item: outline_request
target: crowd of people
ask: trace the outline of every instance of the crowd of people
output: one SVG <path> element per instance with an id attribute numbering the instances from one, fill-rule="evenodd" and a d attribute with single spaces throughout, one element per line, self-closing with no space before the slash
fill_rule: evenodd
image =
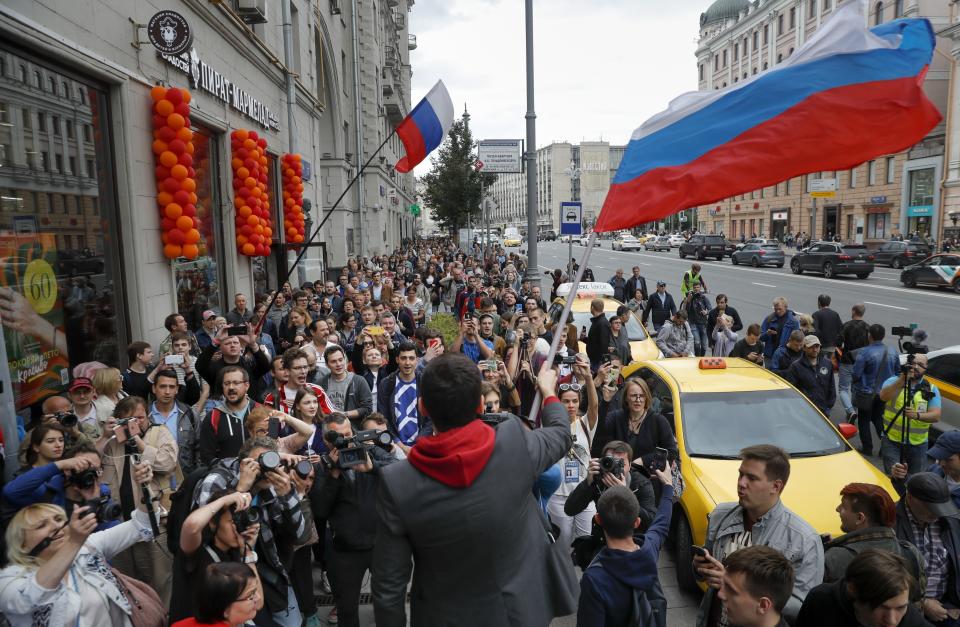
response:
<path id="1" fill-rule="evenodd" d="M 960 625 L 960 436 L 949 432 L 929 448 L 929 426 L 940 418 L 940 391 L 924 377 L 926 358 L 919 354 L 903 369 L 897 352 L 884 344 L 885 328 L 867 323 L 861 303 L 844 322 L 824 293 L 811 316 L 796 314 L 782 297 L 773 300 L 770 315 L 747 325 L 724 293 L 710 294 L 700 264 L 683 273 L 676 300 L 662 276 L 648 283 L 637 266 L 608 280 L 622 306 L 610 315 L 602 298 L 592 301 L 589 329 L 562 318 L 556 289 L 570 278 L 559 269 L 544 276 L 543 288 L 529 278 L 523 256 L 497 249 L 485 257 L 445 239 L 409 241 L 391 255 L 352 259 L 335 278 L 257 295 L 236 294 L 230 311 L 207 310 L 194 330 L 179 312 L 165 318 L 167 337 L 155 347 L 138 340 L 127 347 L 128 368 L 81 369 L 25 428 L 14 478 L 4 485 L 0 505 L 6 567 L 0 571 L 0 612 L 10 625 L 278 625 L 359 624 L 360 595 L 369 576 L 377 625 L 406 625 L 408 599 L 412 625 L 546 625 L 556 616 L 577 612 L 579 625 L 665 625 L 666 600 L 656 567 L 683 484 L 674 424 L 660 413 L 646 380 L 621 374 L 634 357 L 625 329 L 632 316 L 642 320 L 664 357 L 741 357 L 788 379 L 828 418 L 839 398 L 847 421 L 859 423 L 863 453 L 872 455 L 875 429 L 883 464 L 903 497 L 897 503 L 879 486 L 851 483 L 836 497 L 843 536 L 825 539 L 779 500 L 790 478 L 790 456 L 769 443 L 743 448 L 735 503 L 718 504 L 692 566 L 706 585 L 698 625 Z M 333 609 L 318 607 L 315 589 L 333 595 Z M 558 355 L 548 363 L 549 344 L 557 338 Z M 578 587 L 573 564 L 583 570 Z"/>

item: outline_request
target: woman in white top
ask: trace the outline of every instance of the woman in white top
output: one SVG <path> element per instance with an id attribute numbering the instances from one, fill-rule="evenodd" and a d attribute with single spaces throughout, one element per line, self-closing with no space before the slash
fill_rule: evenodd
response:
<path id="1" fill-rule="evenodd" d="M 561 484 L 550 498 L 547 508 L 552 523 L 559 527 L 560 533 L 558 540 L 561 546 L 568 547 L 576 537 L 591 534 L 591 520 L 596 511 L 592 502 L 583 512 L 572 517 L 564 514 L 564 506 L 567 498 L 577 485 L 587 478 L 592 442 L 598 423 L 598 398 L 588 360 L 584 355 L 578 354 L 573 369 L 575 382 L 559 384 L 558 397 L 567 409 L 574 443 L 570 452 L 558 462 L 561 470 Z M 588 400 L 586 415 L 579 415 L 581 401 L 585 392 Z"/>
<path id="2" fill-rule="evenodd" d="M 66 513 L 59 506 L 50 504 L 34 504 L 21 509 L 11 521 L 6 534 L 9 565 L 0 572 L 0 610 L 14 627 L 127 627 L 131 626 L 131 606 L 119 587 L 108 563 L 114 556 L 137 542 L 153 540 L 153 536 L 147 515 L 141 504 L 131 520 L 91 535 L 97 526 L 97 519 L 86 506 L 74 508 L 68 526 Z"/>
<path id="3" fill-rule="evenodd" d="M 723 314 L 717 317 L 717 321 L 713 331 L 713 338 L 714 343 L 712 351 L 712 355 L 716 357 L 725 357 L 729 355 L 733 349 L 739 338 L 736 332 L 731 329 L 733 325 L 733 318 L 729 315 Z"/>
<path id="4" fill-rule="evenodd" d="M 123 380 L 121 372 L 115 368 L 101 368 L 94 373 L 91 381 L 97 396 L 92 402 L 97 412 L 98 426 L 102 427 L 103 423 L 111 416 L 118 401 L 128 395 L 122 390 Z"/>

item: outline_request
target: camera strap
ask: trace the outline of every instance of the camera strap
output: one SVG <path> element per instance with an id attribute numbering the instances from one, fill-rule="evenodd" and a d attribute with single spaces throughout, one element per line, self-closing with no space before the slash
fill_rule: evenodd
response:
<path id="1" fill-rule="evenodd" d="M 35 558 L 52 544 L 57 534 L 69 525 L 69 521 L 66 521 L 52 533 L 46 537 L 33 547 L 28 554 L 29 557 Z"/>

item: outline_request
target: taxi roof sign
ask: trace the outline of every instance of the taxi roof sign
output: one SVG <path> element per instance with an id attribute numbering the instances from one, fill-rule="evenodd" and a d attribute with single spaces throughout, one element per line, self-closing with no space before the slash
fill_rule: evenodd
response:
<path id="1" fill-rule="evenodd" d="M 609 283 L 601 282 L 580 282 L 577 288 L 577 298 L 583 298 L 601 296 L 606 296 L 613 297 L 615 293 L 613 288 Z M 557 297 L 564 297 L 568 296 L 573 285 L 572 283 L 563 283 L 558 286 L 556 291 Z"/>
<path id="2" fill-rule="evenodd" d="M 699 360 L 699 369 L 703 370 L 716 369 L 726 369 L 726 362 L 724 358 L 718 357 L 704 357 Z"/>

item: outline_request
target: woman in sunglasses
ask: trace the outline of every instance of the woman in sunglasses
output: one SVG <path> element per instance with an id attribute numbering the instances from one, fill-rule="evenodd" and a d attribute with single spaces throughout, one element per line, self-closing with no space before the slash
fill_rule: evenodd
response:
<path id="1" fill-rule="evenodd" d="M 570 383 L 563 383 L 559 386 L 558 397 L 567 410 L 574 444 L 566 456 L 557 463 L 561 472 L 562 482 L 550 498 L 548 510 L 552 523 L 558 526 L 560 531 L 558 542 L 563 546 L 569 546 L 576 537 L 591 534 L 591 521 L 596 511 L 592 504 L 575 516 L 567 516 L 564 511 L 564 506 L 570 493 L 587 477 L 591 446 L 597 428 L 599 403 L 596 388 L 593 383 L 588 359 L 584 355 L 576 354 L 576 362 L 572 367 L 574 376 Z M 587 410 L 585 414 L 580 413 L 581 402 L 585 394 L 587 401 Z"/>

